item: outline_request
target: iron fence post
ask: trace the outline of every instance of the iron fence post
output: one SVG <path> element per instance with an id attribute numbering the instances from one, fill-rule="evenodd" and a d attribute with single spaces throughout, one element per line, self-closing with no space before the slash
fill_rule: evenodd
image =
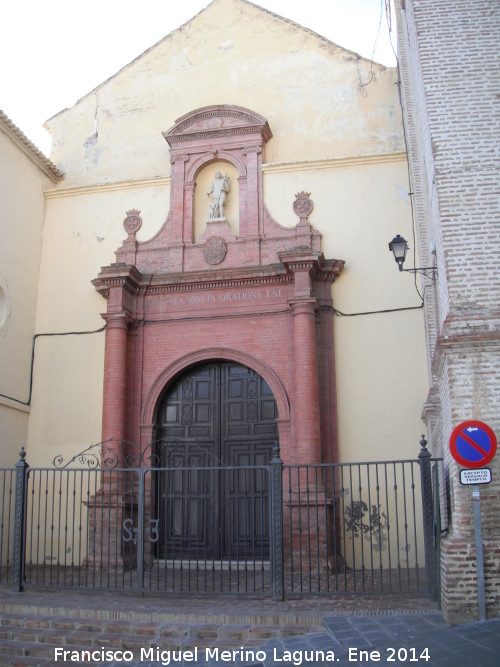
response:
<path id="1" fill-rule="evenodd" d="M 427 449 L 427 442 L 423 434 L 420 442 L 421 450 L 418 456 L 421 476 L 421 489 L 422 499 L 425 558 L 428 594 L 431 599 L 436 599 L 437 592 L 436 587 L 436 557 L 434 539 L 434 509 L 431 464 L 432 455 Z"/>
<path id="2" fill-rule="evenodd" d="M 272 538 L 271 549 L 271 561 L 272 595 L 274 600 L 284 600 L 284 594 L 283 529 L 283 463 L 280 457 L 280 450 L 278 442 L 274 443 L 272 458 L 270 462 L 271 480 L 271 534 Z"/>
<path id="3" fill-rule="evenodd" d="M 137 565 L 137 586 L 139 591 L 144 591 L 144 527 L 145 483 L 145 477 L 146 469 L 140 468 L 138 470 L 138 520 Z"/>
<path id="4" fill-rule="evenodd" d="M 22 447 L 20 453 L 20 459 L 15 465 L 15 484 L 14 517 L 13 556 L 12 560 L 13 564 L 13 590 L 19 592 L 23 592 L 25 555 L 25 525 L 27 486 L 27 476 L 26 472 L 28 465 L 25 460 L 26 454 L 24 447 Z"/>
<path id="5" fill-rule="evenodd" d="M 437 462 L 433 469 L 434 477 L 434 513 L 435 545 L 435 563 L 436 583 L 435 594 L 438 604 L 438 609 L 441 609 L 441 545 L 440 541 L 441 531 L 441 517 L 440 494 L 439 465 Z"/>

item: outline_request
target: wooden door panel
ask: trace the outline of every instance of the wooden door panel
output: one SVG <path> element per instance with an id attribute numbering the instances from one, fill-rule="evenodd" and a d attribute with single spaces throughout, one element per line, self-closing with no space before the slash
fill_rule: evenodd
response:
<path id="1" fill-rule="evenodd" d="M 217 492 L 217 485 L 213 475 L 205 472 L 212 464 L 212 444 L 176 440 L 167 444 L 163 451 L 162 469 L 158 471 L 156 478 L 158 514 L 160 522 L 160 541 L 158 553 L 159 558 L 179 559 L 203 553 L 212 554 L 215 547 L 209 526 L 213 525 L 216 518 L 214 514 L 215 508 L 213 500 Z"/>
<path id="2" fill-rule="evenodd" d="M 268 472 L 266 468 L 243 468 L 236 471 L 228 470 L 224 471 L 225 478 L 223 547 L 222 558 L 240 559 L 253 557 L 264 558 L 269 557 L 269 519 Z"/>
<path id="3" fill-rule="evenodd" d="M 267 556 L 269 552 L 269 486 L 267 469 L 247 470 L 253 466 L 267 466 L 271 458 L 273 444 L 277 438 L 277 409 L 273 394 L 265 381 L 251 369 L 229 362 L 214 362 L 195 367 L 178 379 L 167 393 L 159 410 L 159 435 L 162 467 L 168 470 L 158 472 L 157 498 L 161 535 L 158 553 L 160 557 L 177 558 L 188 557 L 217 558 L 242 557 L 252 553 Z M 220 469 L 221 466 L 238 466 L 238 470 Z M 204 470 L 186 470 L 189 468 L 204 468 Z"/>

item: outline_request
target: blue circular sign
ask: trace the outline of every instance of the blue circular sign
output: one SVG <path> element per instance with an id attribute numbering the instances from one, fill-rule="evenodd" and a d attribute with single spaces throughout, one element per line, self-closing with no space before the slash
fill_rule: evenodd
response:
<path id="1" fill-rule="evenodd" d="M 468 420 L 458 425 L 453 431 L 450 437 L 449 445 L 451 454 L 458 463 L 467 468 L 480 468 L 488 464 L 493 458 L 496 452 L 497 446 L 497 440 L 495 434 L 491 428 L 482 422 L 475 420 Z"/>

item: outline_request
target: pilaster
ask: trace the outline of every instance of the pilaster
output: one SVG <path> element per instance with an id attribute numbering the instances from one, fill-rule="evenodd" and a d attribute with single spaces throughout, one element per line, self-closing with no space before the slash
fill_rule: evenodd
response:
<path id="1" fill-rule="evenodd" d="M 105 356 L 104 367 L 103 412 L 102 429 L 102 441 L 111 443 L 110 448 L 115 449 L 119 462 L 123 463 L 123 447 L 120 446 L 126 438 L 126 415 L 127 361 L 127 333 L 129 324 L 132 320 L 126 312 L 122 312 L 102 315 L 106 322 Z"/>
<path id="2" fill-rule="evenodd" d="M 296 443 L 296 463 L 321 463 L 321 439 L 320 426 L 318 373 L 317 360 L 315 314 L 317 306 L 315 298 L 291 302 L 294 325 L 294 355 L 295 377 L 295 421 Z"/>

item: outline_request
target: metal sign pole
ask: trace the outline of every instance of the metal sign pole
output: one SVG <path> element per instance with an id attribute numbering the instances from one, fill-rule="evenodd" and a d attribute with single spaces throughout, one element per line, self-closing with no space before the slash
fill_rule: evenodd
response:
<path id="1" fill-rule="evenodd" d="M 484 573 L 483 546 L 482 539 L 481 516 L 480 493 L 480 489 L 479 485 L 473 485 L 472 491 L 472 495 L 474 515 L 476 558 L 478 599 L 479 621 L 486 621 L 486 616 L 485 590 Z"/>
<path id="2" fill-rule="evenodd" d="M 479 483 L 491 483 L 491 471 L 487 469 L 479 470 L 494 458 L 497 448 L 497 437 L 489 425 L 477 420 L 467 420 L 454 427 L 449 442 L 450 453 L 457 463 L 471 470 L 462 471 L 460 478 L 462 484 L 472 484 L 472 495 L 474 516 L 478 599 L 479 621 L 486 621 L 485 584 L 480 502 Z"/>

